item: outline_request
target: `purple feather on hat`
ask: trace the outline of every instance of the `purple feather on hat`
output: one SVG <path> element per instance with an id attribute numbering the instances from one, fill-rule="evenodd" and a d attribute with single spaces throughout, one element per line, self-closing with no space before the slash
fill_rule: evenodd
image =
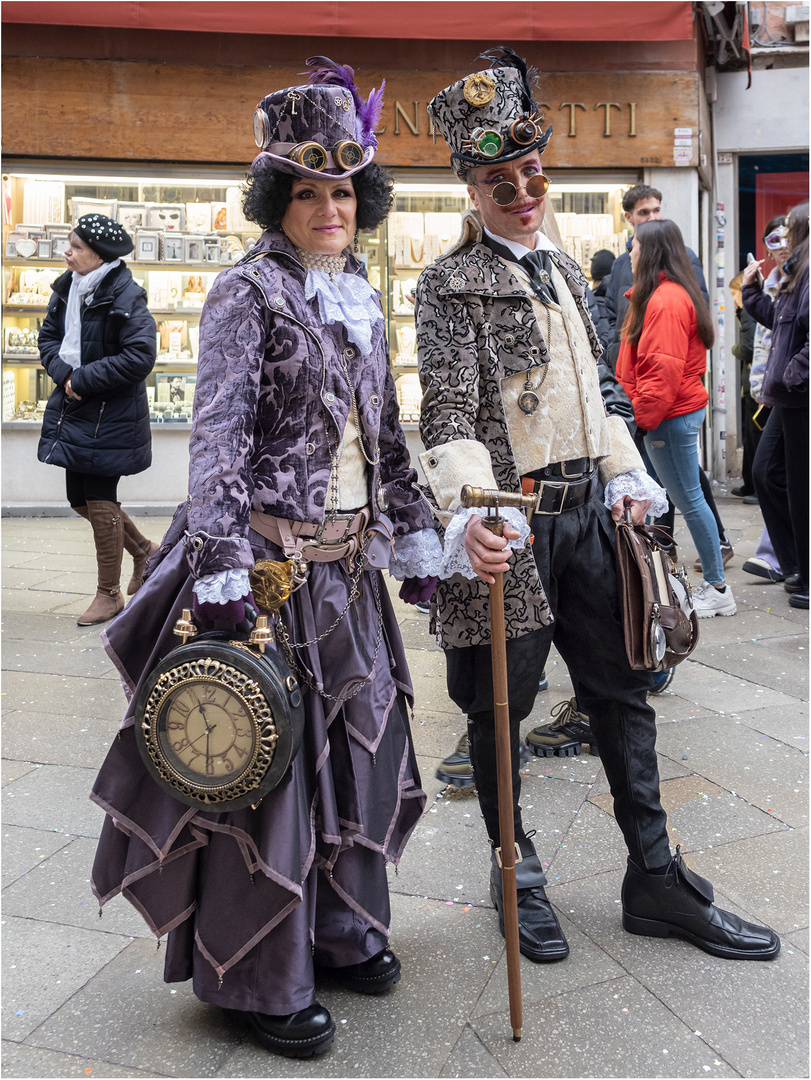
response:
<path id="1" fill-rule="evenodd" d="M 374 88 L 369 96 L 368 100 L 364 102 L 354 82 L 354 69 L 346 65 L 341 65 L 324 56 L 314 56 L 306 59 L 306 66 L 313 68 L 308 77 L 308 84 L 322 84 L 343 85 L 352 95 L 355 103 L 357 120 L 356 127 L 360 142 L 365 146 L 372 145 L 377 149 L 378 143 L 373 133 L 378 124 L 383 107 L 384 79 L 379 92 Z"/>

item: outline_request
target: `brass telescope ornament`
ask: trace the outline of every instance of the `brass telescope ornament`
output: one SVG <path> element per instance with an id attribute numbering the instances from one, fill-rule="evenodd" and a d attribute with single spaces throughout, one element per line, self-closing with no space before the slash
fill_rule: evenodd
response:
<path id="1" fill-rule="evenodd" d="M 498 804 L 501 847 L 496 852 L 502 873 L 503 896 L 510 1018 L 514 1042 L 520 1041 L 522 1033 L 522 1009 L 516 871 L 516 857 L 521 860 L 520 850 L 515 842 L 509 716 L 503 574 L 493 573 L 494 583 L 489 586 L 496 750 Z M 496 535 L 502 536 L 505 520 L 499 513 L 499 508 L 509 506 L 527 510 L 529 518 L 537 505 L 537 497 L 464 485 L 459 499 L 464 508 L 486 507 L 489 515 L 483 519 L 484 525 Z"/>

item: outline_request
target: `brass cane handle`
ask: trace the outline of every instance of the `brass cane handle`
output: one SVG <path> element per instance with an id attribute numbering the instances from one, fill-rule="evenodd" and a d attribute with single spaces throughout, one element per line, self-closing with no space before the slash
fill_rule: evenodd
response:
<path id="1" fill-rule="evenodd" d="M 468 485 L 464 485 L 461 490 L 460 500 L 462 507 L 466 508 L 489 507 L 487 508 L 516 507 L 527 510 L 534 510 L 537 498 L 535 494 L 526 495 L 518 493 L 507 492 L 494 489 L 485 489 Z"/>

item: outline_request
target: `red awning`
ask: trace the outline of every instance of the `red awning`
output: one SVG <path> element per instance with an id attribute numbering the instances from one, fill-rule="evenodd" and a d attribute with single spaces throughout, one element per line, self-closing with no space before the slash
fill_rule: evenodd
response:
<path id="1" fill-rule="evenodd" d="M 509 0 L 454 0 L 415 2 L 408 0 L 369 0 L 360 3 L 349 0 L 313 0 L 293 2 L 172 2 L 168 0 L 132 2 L 85 2 L 81 0 L 6 0 L 2 5 L 2 22 L 15 23 L 296 36 L 436 40 L 496 40 L 514 43 L 525 41 L 669 41 L 693 39 L 692 2 L 621 3 L 592 0 L 585 2 L 513 2 Z"/>

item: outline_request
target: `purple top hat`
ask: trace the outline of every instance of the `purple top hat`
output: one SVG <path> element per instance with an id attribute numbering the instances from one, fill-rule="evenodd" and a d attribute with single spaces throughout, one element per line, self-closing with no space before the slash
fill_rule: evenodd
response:
<path id="1" fill-rule="evenodd" d="M 261 151 L 252 163 L 253 174 L 269 169 L 310 178 L 344 179 L 360 171 L 372 161 L 378 145 L 374 132 L 382 110 L 384 82 L 379 92 L 373 88 L 367 101 L 363 101 L 355 85 L 353 69 L 336 63 L 325 57 L 311 57 L 306 62 L 313 70 L 305 84 L 277 91 L 262 99 L 254 112 L 254 137 Z"/>
<path id="2" fill-rule="evenodd" d="M 510 161 L 537 149 L 542 154 L 552 134 L 552 126 L 542 131 L 543 114 L 533 97 L 533 85 L 537 73 L 509 48 L 501 45 L 480 57 L 491 61 L 490 69 L 470 75 L 438 93 L 427 106 L 433 124 L 451 148 L 451 165 L 458 177 L 465 180 L 468 170 L 490 163 Z"/>

